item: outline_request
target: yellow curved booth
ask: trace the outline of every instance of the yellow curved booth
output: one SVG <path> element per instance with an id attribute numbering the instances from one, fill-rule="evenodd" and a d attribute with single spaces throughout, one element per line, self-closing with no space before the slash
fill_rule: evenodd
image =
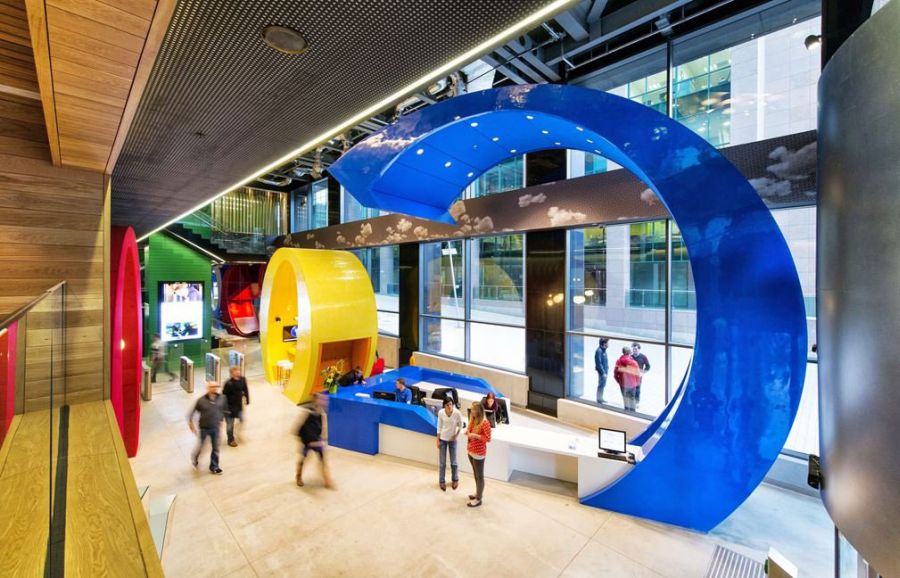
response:
<path id="1" fill-rule="evenodd" d="M 321 373 L 324 368 L 343 360 L 343 373 L 359 365 L 367 377 L 374 362 L 377 339 L 377 316 L 374 292 L 366 269 L 352 253 L 341 251 L 281 248 L 274 253 L 267 267 L 262 290 L 260 313 L 260 338 L 262 357 L 267 379 L 271 384 L 283 383 L 285 395 L 295 403 L 308 401 L 314 393 L 322 389 L 324 378 Z"/>

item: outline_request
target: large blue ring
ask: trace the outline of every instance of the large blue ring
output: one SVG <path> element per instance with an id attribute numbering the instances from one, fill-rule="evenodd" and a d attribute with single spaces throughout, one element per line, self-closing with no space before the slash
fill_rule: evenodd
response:
<path id="1" fill-rule="evenodd" d="M 559 148 L 595 152 L 627 168 L 647 184 L 668 209 L 680 229 L 690 257 L 696 291 L 697 323 L 694 356 L 689 373 L 667 410 L 638 439 L 648 451 L 644 460 L 613 485 L 582 500 L 584 504 L 705 531 L 712 529 L 738 507 L 760 483 L 782 450 L 799 405 L 805 375 L 807 342 L 804 305 L 797 273 L 787 246 L 768 209 L 744 177 L 706 141 L 681 124 L 642 105 L 606 93 L 565 85 L 531 85 L 496 89 L 460 96 L 406 116 L 354 147 L 330 168 L 332 173 L 363 205 L 449 222 L 449 207 L 471 181 L 503 160 L 527 152 Z"/>

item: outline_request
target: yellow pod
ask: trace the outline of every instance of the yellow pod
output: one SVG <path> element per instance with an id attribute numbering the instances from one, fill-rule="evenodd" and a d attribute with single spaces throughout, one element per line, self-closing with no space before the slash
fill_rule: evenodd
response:
<path id="1" fill-rule="evenodd" d="M 262 358 L 268 382 L 284 384 L 284 394 L 295 403 L 308 401 L 314 393 L 321 390 L 324 382 L 323 369 L 341 362 L 343 374 L 359 365 L 367 377 L 374 362 L 377 337 L 377 316 L 374 292 L 367 271 L 354 254 L 344 251 L 281 248 L 274 253 L 267 267 L 261 294 L 260 323 L 260 338 Z"/>

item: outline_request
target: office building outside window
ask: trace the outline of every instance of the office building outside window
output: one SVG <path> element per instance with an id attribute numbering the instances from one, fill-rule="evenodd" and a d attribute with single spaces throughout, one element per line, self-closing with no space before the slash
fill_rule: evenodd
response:
<path id="1" fill-rule="evenodd" d="M 476 198 L 517 189 L 525 187 L 525 157 L 523 155 L 514 157 L 502 162 L 479 176 L 468 188 L 466 198 Z"/>
<path id="2" fill-rule="evenodd" d="M 696 325 L 696 301 L 692 276 L 685 245 L 677 227 L 670 219 L 570 230 L 568 240 L 568 277 L 567 382 L 569 398 L 619 409 L 625 407 L 618 387 L 610 373 L 600 399 L 594 356 L 601 337 L 610 339 L 606 355 L 612 368 L 623 348 L 637 341 L 648 358 L 652 368 L 643 376 L 641 400 L 636 412 L 648 418 L 656 417 L 672 398 L 690 366 Z M 772 214 L 785 237 L 797 268 L 807 308 L 809 344 L 815 343 L 815 207 L 776 209 Z M 818 453 L 818 401 L 816 356 L 810 352 L 805 385 L 796 421 L 785 446 L 787 453 Z M 635 300 L 634 292 L 659 292 L 658 304 L 648 307 L 646 298 Z M 666 298 L 665 269 L 669 263 L 672 282 L 668 297 L 669 311 L 665 310 Z M 605 297 L 602 301 L 597 297 L 601 288 Z M 670 331 L 665 333 L 667 314 Z"/>
<path id="3" fill-rule="evenodd" d="M 361 261 L 369 274 L 375 294 L 379 332 L 390 335 L 398 335 L 399 331 L 399 245 L 390 245 L 356 250 L 352 251 Z"/>
<path id="4" fill-rule="evenodd" d="M 423 350 L 481 364 L 522 372 L 525 368 L 524 257 L 524 235 L 502 235 L 426 244 L 422 245 L 421 345 Z"/>

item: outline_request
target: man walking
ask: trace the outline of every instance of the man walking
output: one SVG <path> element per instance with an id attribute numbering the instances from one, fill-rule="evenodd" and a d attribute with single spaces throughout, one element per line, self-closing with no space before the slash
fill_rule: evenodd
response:
<path id="1" fill-rule="evenodd" d="M 192 464 L 195 470 L 198 466 L 199 456 L 206 438 L 209 437 L 211 444 L 211 449 L 209 469 L 211 473 L 218 475 L 224 473 L 219 466 L 219 434 L 226 407 L 225 398 L 218 393 L 219 383 L 210 380 L 207 384 L 207 393 L 198 399 L 188 415 L 189 430 L 198 435 L 198 442 L 191 456 Z M 199 416 L 198 422 L 195 426 L 193 418 L 195 413 Z"/>
<path id="2" fill-rule="evenodd" d="M 608 358 L 607 354 L 608 342 L 608 338 L 600 338 L 599 343 L 594 355 L 595 367 L 598 374 L 598 381 L 596 401 L 602 404 L 604 391 L 608 376 L 609 370 Z"/>
<path id="3" fill-rule="evenodd" d="M 230 379 L 224 384 L 223 393 L 227 401 L 227 409 L 225 415 L 227 439 L 229 446 L 234 447 L 238 445 L 235 439 L 234 431 L 235 419 L 240 420 L 243 428 L 243 411 L 244 399 L 246 399 L 246 404 L 249 405 L 249 391 L 246 379 L 241 375 L 239 367 L 235 366 L 230 368 Z"/>
<path id="4" fill-rule="evenodd" d="M 437 437 L 436 446 L 439 450 L 439 486 L 442 491 L 446 491 L 445 474 L 447 452 L 450 456 L 452 489 L 457 489 L 458 485 L 457 438 L 462 429 L 462 416 L 460 411 L 455 408 L 452 397 L 447 396 L 443 403 L 443 409 L 438 414 Z"/>
<path id="5" fill-rule="evenodd" d="M 631 348 L 631 355 L 639 369 L 638 382 L 635 391 L 635 402 L 637 406 L 640 403 L 641 387 L 643 375 L 650 370 L 650 364 L 647 356 L 641 353 L 641 347 L 639 343 L 633 341 Z"/>

